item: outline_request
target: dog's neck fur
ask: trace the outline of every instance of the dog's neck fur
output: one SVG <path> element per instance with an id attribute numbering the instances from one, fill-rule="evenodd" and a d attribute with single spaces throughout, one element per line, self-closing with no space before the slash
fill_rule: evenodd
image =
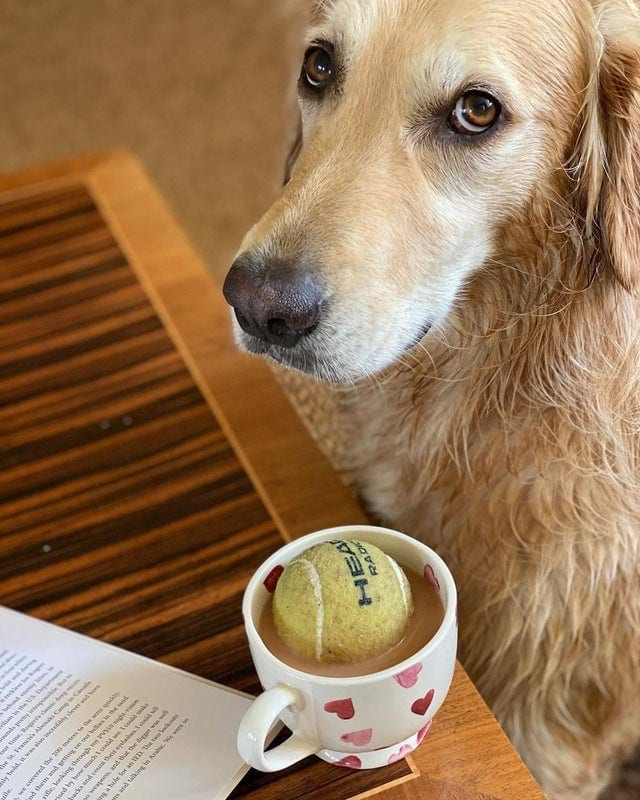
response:
<path id="1" fill-rule="evenodd" d="M 421 396 L 413 420 L 403 422 L 405 452 L 421 454 L 414 464 L 420 475 L 417 496 L 451 468 L 472 474 L 479 468 L 470 462 L 470 440 L 486 426 L 503 433 L 507 466 L 511 452 L 509 441 L 528 422 L 554 436 L 552 418 L 562 417 L 561 429 L 572 430 L 604 449 L 596 462 L 625 478 L 625 471 L 638 465 L 610 463 L 618 440 L 627 459 L 629 436 L 638 433 L 638 380 L 640 308 L 638 301 L 622 288 L 584 244 L 569 208 L 557 207 L 545 215 L 532 211 L 505 226 L 496 239 L 496 255 L 469 281 L 446 325 L 365 389 L 392 405 L 395 392 L 406 389 Z M 539 462 L 534 441 L 525 451 L 529 471 L 547 468 L 545 456 Z M 561 458 L 567 446 L 558 440 L 554 460 Z M 591 457 L 583 461 L 593 467 Z"/>
<path id="2" fill-rule="evenodd" d="M 420 367 L 431 378 L 434 403 L 451 395 L 465 398 L 456 415 L 449 414 L 447 457 L 455 454 L 457 464 L 464 465 L 468 448 L 464 439 L 487 424 L 502 427 L 507 445 L 510 436 L 529 419 L 542 426 L 553 415 L 562 416 L 561 429 L 572 429 L 604 446 L 607 439 L 624 442 L 623 453 L 628 454 L 628 435 L 638 432 L 637 384 L 639 306 L 584 244 L 570 210 L 557 208 L 552 217 L 534 227 L 531 221 L 545 218 L 538 212 L 507 225 L 496 241 L 496 256 L 468 283 L 441 338 L 433 349 L 426 344 Z M 528 455 L 535 462 L 536 447 L 528 449 Z M 604 455 L 596 461 L 604 466 L 610 461 Z M 541 471 L 546 465 L 544 459 L 535 466 Z M 476 383 L 468 384 L 470 374 Z"/>

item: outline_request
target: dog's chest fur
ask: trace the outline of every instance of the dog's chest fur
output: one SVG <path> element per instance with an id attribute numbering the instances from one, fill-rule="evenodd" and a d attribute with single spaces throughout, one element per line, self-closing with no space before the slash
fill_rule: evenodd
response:
<path id="1" fill-rule="evenodd" d="M 442 385 L 423 385 L 417 388 L 399 372 L 389 383 L 366 388 L 356 400 L 350 402 L 347 412 L 347 427 L 351 432 L 351 454 L 359 492 L 373 517 L 392 524 L 433 546 L 455 565 L 470 561 L 472 549 L 488 550 L 502 534 L 485 532 L 479 535 L 489 517 L 496 516 L 496 527 L 503 525 L 508 494 L 521 495 L 537 471 L 532 463 L 507 464 L 508 438 L 527 436 L 524 430 L 507 433 L 495 423 L 488 422 L 485 429 L 477 429 L 470 435 L 456 433 L 456 413 L 471 388 L 465 385 L 442 389 Z"/>
<path id="2" fill-rule="evenodd" d="M 549 686 L 575 667 L 604 628 L 617 626 L 611 645 L 592 662 L 581 667 L 586 689 L 609 664 L 609 655 L 631 640 L 640 605 L 637 595 L 637 566 L 639 562 L 637 440 L 599 429 L 595 418 L 590 431 L 583 416 L 580 423 L 570 403 L 542 404 L 513 402 L 510 415 L 495 407 L 494 385 L 480 387 L 471 380 L 446 378 L 446 370 L 437 381 L 415 369 L 398 369 L 378 382 L 356 389 L 343 403 L 344 423 L 350 437 L 350 455 L 358 489 L 373 517 L 432 545 L 450 564 L 459 589 L 462 660 L 499 717 L 521 680 Z M 609 586 L 615 581 L 617 597 L 628 596 L 631 605 L 628 625 L 619 621 L 619 610 L 595 586 Z M 501 664 L 517 665 L 518 675 L 504 673 Z M 539 659 L 540 646 L 547 650 L 547 659 Z M 629 675 L 637 665 L 629 664 Z"/>

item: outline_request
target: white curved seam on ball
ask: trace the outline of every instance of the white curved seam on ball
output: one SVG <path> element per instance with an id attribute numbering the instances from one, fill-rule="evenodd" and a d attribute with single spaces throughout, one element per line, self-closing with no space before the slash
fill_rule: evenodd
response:
<path id="1" fill-rule="evenodd" d="M 303 564 L 308 570 L 310 582 L 313 589 L 317 605 L 316 626 L 316 637 L 315 654 L 318 661 L 322 658 L 322 642 L 324 619 L 324 611 L 321 582 L 320 577 L 314 565 L 309 561 L 303 558 L 299 558 L 299 563 Z"/>
<path id="2" fill-rule="evenodd" d="M 397 578 L 401 591 L 406 614 L 409 614 L 409 602 L 407 594 L 407 588 L 402 571 L 394 559 L 387 555 L 390 564 Z"/>

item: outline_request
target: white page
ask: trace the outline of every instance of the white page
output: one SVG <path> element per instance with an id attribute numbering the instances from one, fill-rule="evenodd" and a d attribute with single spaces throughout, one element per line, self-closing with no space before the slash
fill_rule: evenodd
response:
<path id="1" fill-rule="evenodd" d="M 253 698 L 189 674 L 0 606 L 0 800 L 197 800 L 220 800 L 226 797 L 247 770 L 236 749 L 236 728 Z"/>

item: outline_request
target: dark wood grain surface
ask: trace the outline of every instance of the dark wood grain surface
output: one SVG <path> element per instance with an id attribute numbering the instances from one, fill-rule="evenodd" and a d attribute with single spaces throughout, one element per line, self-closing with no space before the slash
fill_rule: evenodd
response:
<path id="1" fill-rule="evenodd" d="M 282 536 L 83 182 L 79 180 L 0 193 L 0 603 L 245 691 L 260 691 L 247 649 L 240 612 L 242 592 L 254 568 L 282 543 Z M 381 771 L 341 771 L 313 758 L 275 777 L 251 772 L 236 791 L 234 797 L 343 799 L 413 775 L 404 760 Z"/>

